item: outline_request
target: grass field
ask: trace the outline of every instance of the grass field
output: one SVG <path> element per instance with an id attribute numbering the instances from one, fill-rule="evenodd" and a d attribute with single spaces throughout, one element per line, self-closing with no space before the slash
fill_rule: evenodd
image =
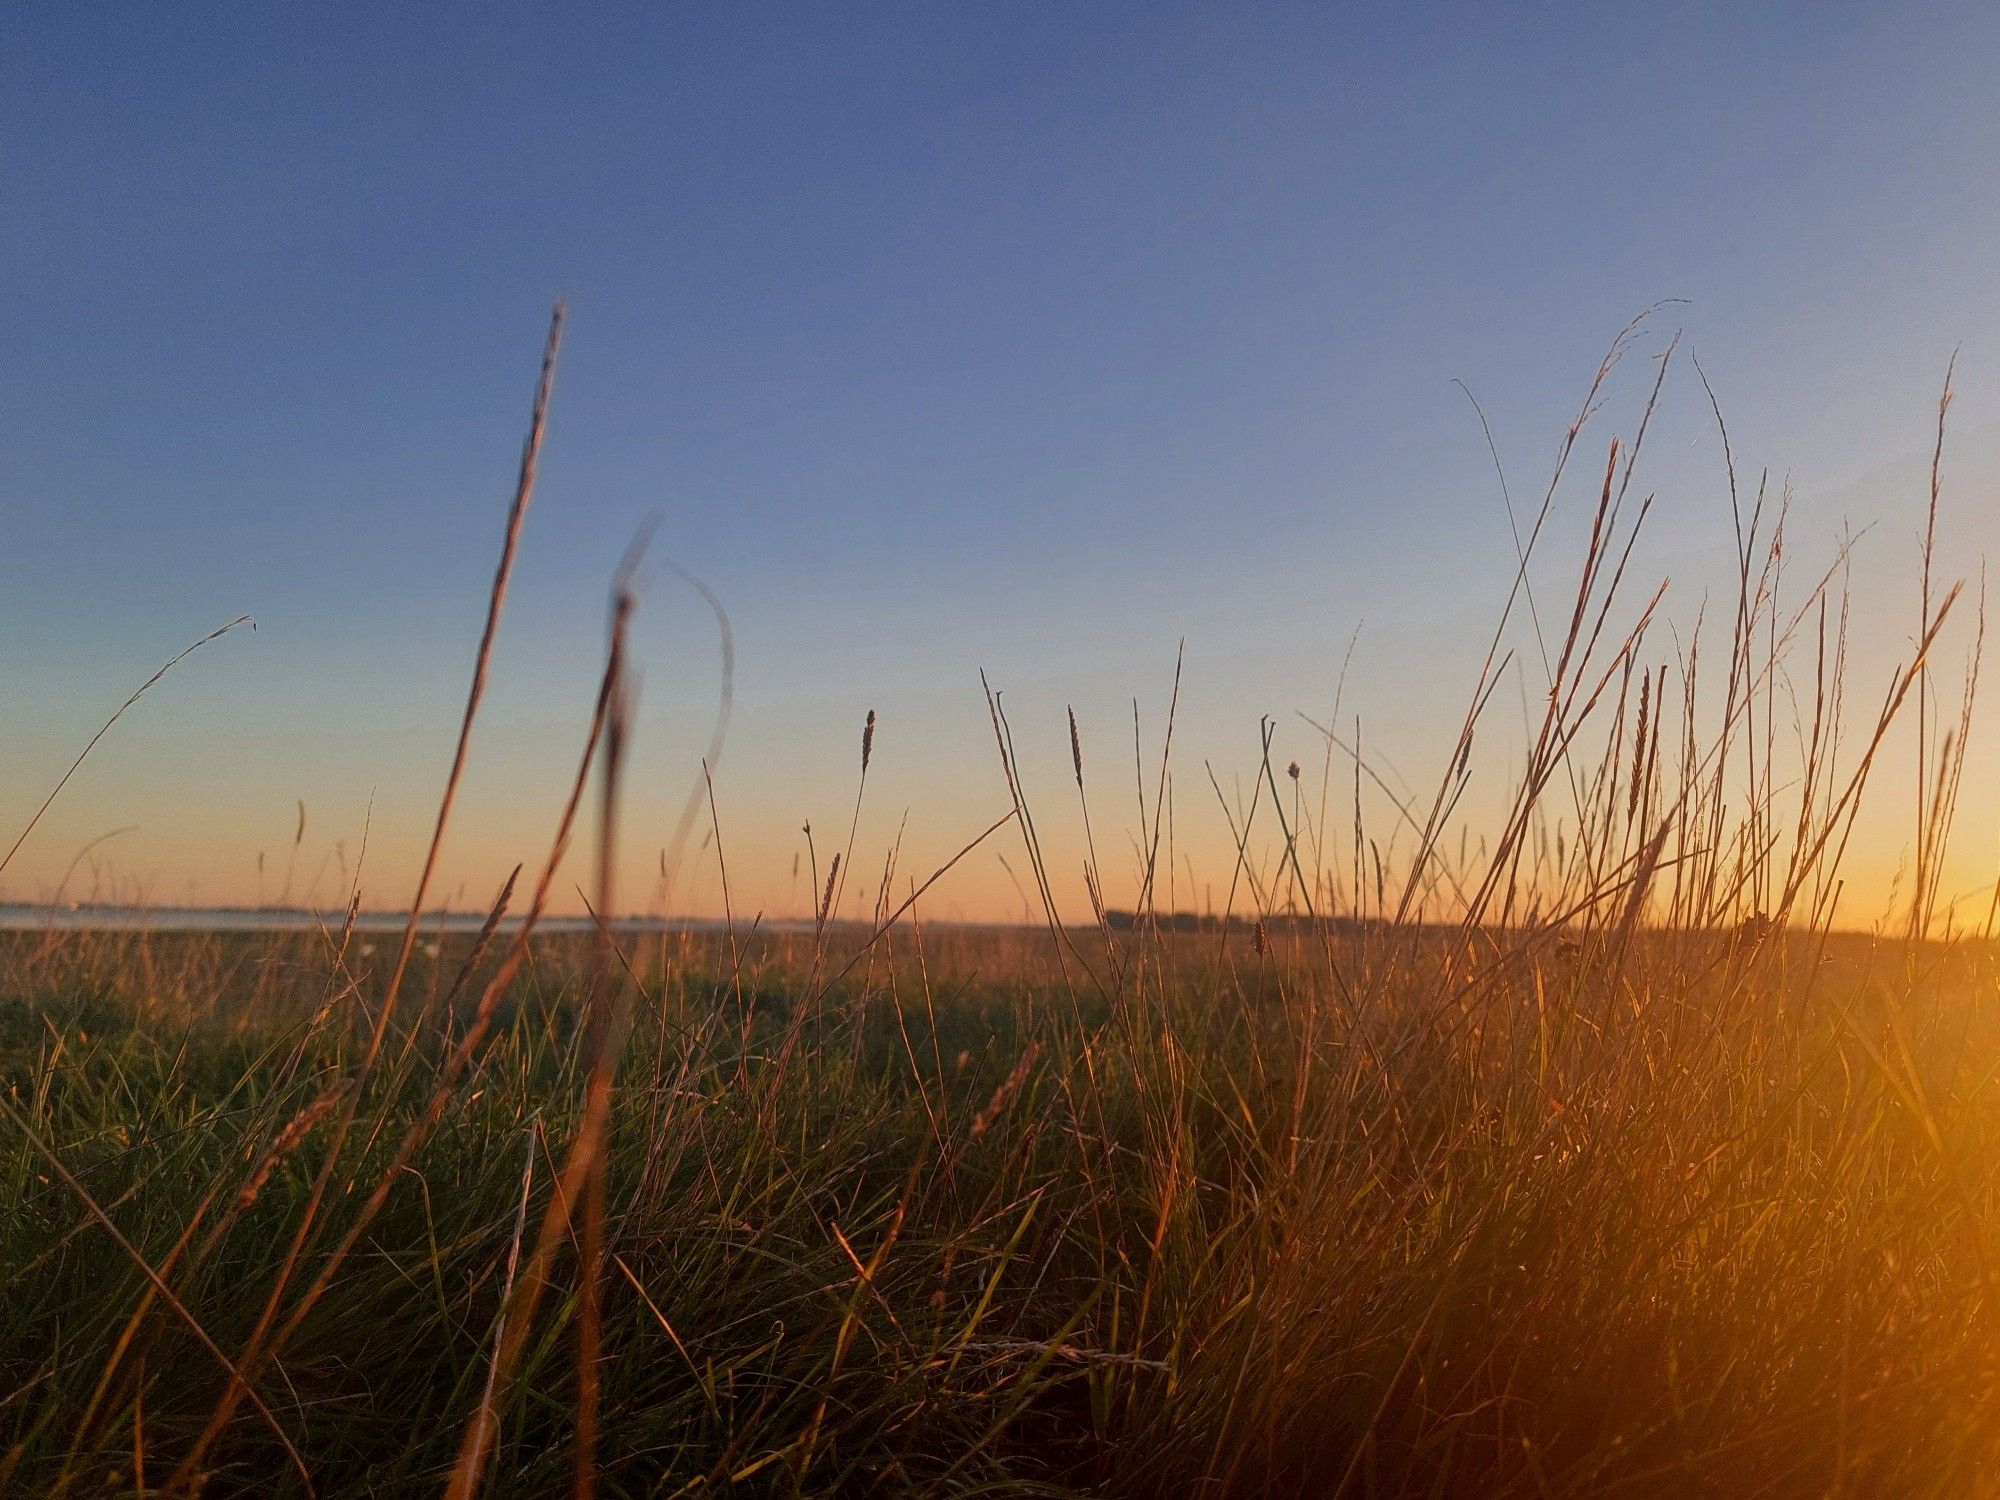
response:
<path id="1" fill-rule="evenodd" d="M 1095 921 L 1058 920 L 1051 875 L 997 702 L 993 727 L 1014 809 L 998 824 L 1051 917 L 1042 930 L 926 928 L 919 881 L 882 882 L 872 921 L 843 921 L 832 867 L 820 920 L 791 931 L 535 933 L 580 806 L 601 796 L 597 907 L 612 911 L 624 685 L 620 607 L 568 813 L 488 935 L 363 944 L 336 911 L 320 932 L 242 937 L 49 931 L 0 938 L 0 1490 L 10 1494 L 490 1494 L 1959 1495 L 1995 1493 L 2000 1451 L 2000 1054 L 1994 946 L 1938 897 L 1977 669 L 1946 685 L 1931 658 L 1958 595 L 1922 572 L 1911 652 L 1880 695 L 1849 705 L 1840 567 L 1786 590 L 1778 507 L 1739 496 L 1735 620 L 1700 653 L 1665 643 L 1625 566 L 1646 507 L 1629 488 L 1647 417 L 1629 447 L 1611 442 L 1580 576 L 1561 598 L 1526 586 L 1547 506 L 1524 520 L 1521 570 L 1436 795 L 1398 805 L 1398 838 L 1363 824 L 1362 756 L 1325 773 L 1262 765 L 1222 925 L 1180 919 L 1154 898 L 1170 759 L 1142 770 L 1134 872 L 1086 863 Z M 1843 853 L 1892 734 L 1915 742 L 1911 850 L 1897 920 L 1874 936 L 1834 933 Z M 1532 679 L 1536 707 L 1499 796 L 1473 735 L 1510 672 Z M 458 753 L 470 742 L 542 427 L 538 403 Z M 1460 803 L 1479 777 L 1496 815 L 1471 836 Z M 1131 875 L 1136 916 L 1103 909 Z M 432 846 L 447 838 L 455 764 Z"/>
<path id="2" fill-rule="evenodd" d="M 809 954 L 757 942 L 738 968 L 710 942 L 639 955 L 645 997 L 618 1081 L 611 1153 L 597 1478 L 603 1492 L 1254 1493 L 1660 1493 L 1976 1494 L 2000 1436 L 1992 1232 L 2000 1202 L 2000 1056 L 1986 955 L 1724 936 L 1528 957 L 1485 979 L 1473 1008 L 1439 941 L 1383 932 L 1341 938 L 1340 967 L 1367 1000 L 1354 1019 L 1323 988 L 1324 951 L 1303 933 L 1133 941 L 1129 997 L 1112 1005 L 1047 979 L 1048 955 L 1014 934 L 908 934 L 807 1005 Z M 335 954 L 319 939 L 75 938 L 7 944 L 3 1064 L 18 1127 L 5 1134 L 0 1345 L 9 1493 L 157 1491 L 194 1452 L 215 1493 L 296 1493 L 295 1448 L 321 1494 L 414 1493 L 443 1485 L 492 1371 L 499 1311 L 535 1241 L 584 1092 L 572 1035 L 591 968 L 587 941 L 539 950 L 437 1128 L 411 1153 L 397 1149 L 430 1100 L 465 998 L 447 999 L 463 941 L 413 973 L 426 1018 L 365 1103 L 338 1163 L 328 1154 L 376 986 L 330 983 Z M 539 1313 L 496 1402 L 495 1493 L 552 1494 L 570 1485 L 579 1307 L 575 1247 L 562 1232 Z M 216 1352 L 250 1348 L 317 1191 L 322 1233 L 291 1272 L 280 1351 L 253 1379 L 270 1417 L 247 1407 L 201 1444 L 229 1379 Z M 316 1298 L 306 1292 L 379 1180 L 392 1191 Z"/>

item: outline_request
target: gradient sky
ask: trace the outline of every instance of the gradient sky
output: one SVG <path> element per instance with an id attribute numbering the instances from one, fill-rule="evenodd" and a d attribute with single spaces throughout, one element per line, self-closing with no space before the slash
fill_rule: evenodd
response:
<path id="1" fill-rule="evenodd" d="M 407 900 L 450 752 L 551 297 L 572 313 L 544 467 L 439 897 L 472 906 L 547 842 L 594 688 L 607 577 L 638 526 L 657 516 L 655 551 L 705 578 L 736 624 L 737 710 L 716 784 L 738 911 L 799 912 L 799 825 L 844 843 L 864 712 L 882 719 L 859 845 L 871 879 L 907 810 L 903 869 L 919 876 L 1008 806 L 977 674 L 1001 686 L 1076 907 L 1065 703 L 1078 706 L 1112 844 L 1131 798 L 1131 700 L 1155 755 L 1178 641 L 1188 642 L 1174 808 L 1186 852 L 1223 847 L 1205 760 L 1226 787 L 1255 769 L 1259 715 L 1279 719 L 1278 754 L 1318 762 L 1299 710 L 1323 715 L 1353 637 L 1344 711 L 1415 785 L 1434 778 L 1510 575 L 1508 523 L 1463 379 L 1483 403 L 1517 497 L 1534 495 L 1604 346 L 1632 314 L 1665 297 L 1645 350 L 1681 327 L 1719 391 L 1743 466 L 1790 476 L 1796 548 L 1823 561 L 1842 525 L 1873 526 L 1856 563 L 1868 668 L 1904 649 L 1931 423 L 1946 361 L 1962 344 L 1944 540 L 1950 569 L 1973 573 L 2000 538 L 1995 479 L 2000 10 L 1985 5 L 1145 6 L 10 6 L 0 24 L 0 388 L 9 452 L 0 472 L 0 810 L 9 838 L 104 715 L 165 656 L 236 613 L 258 621 L 180 666 L 103 744 L 0 882 L 14 899 L 48 897 L 85 844 L 118 827 L 70 884 L 165 902 L 275 899 L 337 903 L 369 818 L 365 900 Z M 625 904 L 643 906 L 715 714 L 716 631 L 700 599 L 661 572 L 646 596 Z M 1707 403 L 1687 366 L 1669 384 L 1651 480 L 1661 497 L 1646 560 L 1688 622 L 1729 557 L 1729 517 Z M 928 903 L 938 917 L 1019 914 L 1014 840 L 971 859 Z M 1984 741 L 1969 774 L 1960 884 L 1991 879 L 1996 806 Z M 1599 439 L 1630 429 L 1651 367 L 1635 359 L 1614 380 Z M 1857 857 L 1883 891 L 1901 848 L 1887 823 Z M 683 879 L 683 907 L 718 909 L 711 850 Z"/>

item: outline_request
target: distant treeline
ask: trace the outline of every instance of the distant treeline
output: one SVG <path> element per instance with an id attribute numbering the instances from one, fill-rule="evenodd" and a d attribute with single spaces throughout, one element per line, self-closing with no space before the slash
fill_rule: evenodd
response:
<path id="1" fill-rule="evenodd" d="M 1183 911 L 1139 913 L 1111 908 L 1105 914 L 1107 926 L 1116 931 L 1132 931 L 1143 927 L 1176 932 L 1252 932 L 1258 923 L 1257 918 L 1240 914 L 1223 915 Z M 1318 929 L 1320 923 L 1330 923 L 1334 931 L 1357 931 L 1372 924 L 1346 916 L 1316 918 L 1303 915 L 1273 915 L 1262 919 L 1267 932 L 1279 932 L 1302 928 Z"/>
<path id="2" fill-rule="evenodd" d="M 1114 931 L 1127 932 L 1143 929 L 1171 932 L 1254 932 L 1260 918 L 1236 913 L 1223 915 L 1182 911 L 1142 913 L 1112 908 L 1105 913 L 1106 924 Z M 1416 928 L 1428 931 L 1449 931 L 1451 924 L 1424 922 L 1398 924 L 1381 918 L 1357 918 L 1346 915 L 1315 917 L 1303 913 L 1265 916 L 1261 921 L 1268 935 L 1329 929 L 1337 933 L 1350 934 L 1395 927 L 1405 931 Z M 1729 926 L 1706 929 L 1753 940 L 1781 932 L 1784 925 L 1765 915 L 1751 915 Z"/>

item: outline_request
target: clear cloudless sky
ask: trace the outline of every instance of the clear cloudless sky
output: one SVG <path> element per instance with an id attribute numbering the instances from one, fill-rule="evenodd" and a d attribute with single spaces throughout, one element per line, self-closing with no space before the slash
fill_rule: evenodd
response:
<path id="1" fill-rule="evenodd" d="M 551 298 L 571 309 L 545 461 L 438 899 L 473 907 L 545 845 L 580 743 L 601 649 L 606 581 L 638 527 L 659 520 L 636 643 L 642 677 L 623 904 L 645 907 L 717 711 L 715 621 L 666 560 L 704 578 L 735 622 L 737 701 L 715 785 L 736 911 L 792 915 L 812 905 L 795 863 L 810 819 L 822 864 L 847 840 L 863 714 L 882 716 L 850 890 L 872 885 L 905 814 L 901 870 L 919 877 L 1008 806 L 978 673 L 1002 689 L 1064 901 L 1082 909 L 1064 705 L 1078 708 L 1110 865 L 1128 863 L 1134 701 L 1156 758 L 1179 641 L 1187 654 L 1173 762 L 1180 903 L 1226 880 L 1224 797 L 1249 786 L 1261 714 L 1318 776 L 1314 734 L 1354 644 L 1340 711 L 1412 786 L 1435 778 L 1511 572 L 1508 520 L 1466 383 L 1482 403 L 1518 503 L 1532 502 L 1605 345 L 1633 314 L 1665 297 L 1586 445 L 1632 430 L 1657 351 L 1678 328 L 1718 389 L 1742 465 L 1793 485 L 1792 546 L 1822 563 L 1844 525 L 1871 527 L 1856 557 L 1861 664 L 1875 672 L 1907 648 L 1930 431 L 1946 361 L 1962 345 L 1943 537 L 1946 567 L 1972 575 L 1994 543 L 2000 10 L 1988 5 L 143 5 L 19 3 L 0 17 L 0 521 L 0 818 L 10 839 L 100 721 L 161 659 L 238 612 L 257 621 L 187 660 L 117 726 L 0 879 L 0 895 L 340 903 L 357 859 L 369 905 L 408 900 L 451 749 Z M 1728 565 L 1729 510 L 1707 401 L 1685 361 L 1671 373 L 1649 476 L 1660 497 L 1644 562 L 1684 631 Z M 1019 915 L 1020 842 L 1010 834 L 968 860 L 928 902 L 939 918 Z M 1965 887 L 1991 878 L 1996 804 L 1982 738 L 1958 845 Z M 674 905 L 713 913 L 723 901 L 704 809 Z M 1902 848 L 1886 822 L 1858 863 L 1884 893 Z M 1551 579 L 1588 516 L 1582 490 L 1560 497 Z"/>

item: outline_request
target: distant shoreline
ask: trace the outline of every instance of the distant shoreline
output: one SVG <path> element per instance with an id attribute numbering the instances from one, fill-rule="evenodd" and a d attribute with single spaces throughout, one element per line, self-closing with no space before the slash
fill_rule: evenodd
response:
<path id="1" fill-rule="evenodd" d="M 117 905 L 50 906 L 46 903 L 0 903 L 0 932 L 85 931 L 247 933 L 313 931 L 323 926 L 336 931 L 345 922 L 345 910 L 324 911 L 291 907 L 149 907 Z M 614 918 L 609 925 L 621 932 L 726 931 L 728 924 L 716 919 L 633 915 Z M 433 911 L 424 913 L 419 924 L 425 930 L 474 933 L 483 925 L 487 914 L 473 911 Z M 407 911 L 379 910 L 358 912 L 353 925 L 358 932 L 400 931 L 410 919 Z M 590 932 L 594 926 L 593 918 L 579 915 L 543 915 L 536 927 L 549 932 Z M 810 930 L 810 924 L 790 919 L 759 924 L 766 930 Z M 509 916 L 500 925 L 508 930 L 519 926 L 520 917 Z"/>
<path id="2" fill-rule="evenodd" d="M 238 934 L 337 931 L 346 920 L 344 909 L 325 910 L 297 907 L 198 907 L 0 902 L 0 934 L 46 932 L 132 932 Z M 1318 930 L 1322 922 L 1338 933 L 1357 933 L 1377 926 L 1343 914 L 1322 918 L 1290 914 L 1268 916 L 1260 922 L 1254 915 L 1162 912 L 1142 918 L 1129 911 L 1114 909 L 1105 913 L 1111 931 L 1123 934 L 1150 926 L 1165 934 L 1253 936 L 1260 925 L 1272 936 Z M 812 934 L 816 925 L 810 918 L 740 918 L 733 923 L 720 918 L 628 914 L 611 919 L 612 930 L 629 935 L 697 934 Z M 486 912 L 426 911 L 419 928 L 433 933 L 474 934 L 484 925 Z M 926 927 L 959 931 L 1046 932 L 1041 922 L 926 920 Z M 361 910 L 353 920 L 356 932 L 400 932 L 410 919 L 407 910 Z M 536 929 L 551 935 L 590 933 L 596 924 L 587 914 L 542 915 Z M 874 924 L 849 918 L 830 922 L 830 930 L 870 933 Z M 1829 935 L 1881 938 L 1883 933 L 1852 929 L 1832 929 Z M 522 918 L 512 913 L 499 923 L 501 930 L 517 930 Z M 1095 921 L 1065 924 L 1073 932 L 1097 930 Z M 1420 923 L 1427 931 L 1450 931 L 1453 924 Z"/>

